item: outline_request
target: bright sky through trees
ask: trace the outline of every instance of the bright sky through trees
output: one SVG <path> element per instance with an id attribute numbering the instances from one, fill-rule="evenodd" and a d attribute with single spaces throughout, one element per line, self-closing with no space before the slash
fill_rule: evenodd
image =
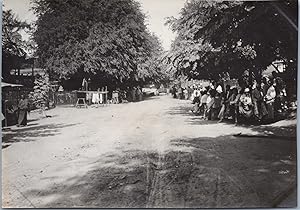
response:
<path id="1" fill-rule="evenodd" d="M 147 16 L 147 21 L 149 30 L 157 35 L 161 39 L 164 49 L 167 50 L 170 48 L 171 42 L 175 37 L 175 35 L 168 27 L 164 25 L 166 17 L 173 16 L 177 16 L 181 9 L 184 5 L 185 0 L 138 0 L 141 4 L 144 12 Z M 32 22 L 36 18 L 33 13 L 30 9 L 30 0 L 3 0 L 4 6 L 4 10 L 12 9 L 15 14 L 22 20 L 27 21 L 28 23 Z M 23 33 L 25 40 L 29 37 Z"/>

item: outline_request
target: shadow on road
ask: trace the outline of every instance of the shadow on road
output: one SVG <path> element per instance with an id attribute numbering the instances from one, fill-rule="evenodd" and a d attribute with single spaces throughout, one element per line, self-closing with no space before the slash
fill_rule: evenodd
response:
<path id="1" fill-rule="evenodd" d="M 274 199 L 286 191 L 291 186 L 296 186 L 296 142 L 288 143 L 280 141 L 267 141 L 243 139 L 243 141 L 230 135 L 210 138 L 177 139 L 172 141 L 172 149 L 162 153 L 144 150 L 121 150 L 104 155 L 90 165 L 91 169 L 85 174 L 73 177 L 48 188 L 38 189 L 25 192 L 27 197 L 45 201 L 50 198 L 49 202 L 42 206 L 36 207 L 77 207 L 120 208 L 170 207 L 211 208 L 225 207 L 229 208 L 254 207 L 273 207 Z M 54 181 L 54 177 L 49 177 Z"/>
<path id="2" fill-rule="evenodd" d="M 155 100 L 160 99 L 160 96 L 150 95 L 146 95 L 148 96 L 144 96 L 142 101 L 139 101 L 139 102 L 151 100 Z"/>
<path id="3" fill-rule="evenodd" d="M 190 106 L 182 105 L 183 106 L 172 107 L 168 112 L 167 110 L 167 114 L 172 115 L 176 115 L 191 116 L 195 116 L 194 114 L 189 112 L 191 109 L 191 107 Z"/>
<path id="4" fill-rule="evenodd" d="M 296 136 L 296 132 L 297 128 L 296 129 L 296 124 L 292 125 L 284 126 L 271 126 L 273 125 L 265 126 L 256 126 L 252 128 L 252 130 L 257 131 L 261 133 L 265 133 L 269 135 L 269 138 L 284 140 L 288 140 L 295 141 L 297 140 Z"/>
<path id="5" fill-rule="evenodd" d="M 29 123 L 27 127 L 13 128 L 9 129 L 2 132 L 2 148 L 6 148 L 10 146 L 11 144 L 19 142 L 26 142 L 35 141 L 37 136 L 38 137 L 43 137 L 52 136 L 56 135 L 60 133 L 60 129 L 76 125 L 77 124 L 57 124 L 39 125 L 36 123 Z"/>
<path id="6" fill-rule="evenodd" d="M 42 186 L 22 192 L 36 207 L 43 208 L 74 208 L 78 207 L 93 208 L 144 208 L 148 207 L 201 208 L 237 208 L 274 207 L 274 203 L 292 187 L 296 187 L 296 141 L 275 141 L 261 138 L 245 137 L 241 138 L 230 135 L 225 136 L 193 138 L 172 139 L 169 150 L 163 152 L 153 151 L 146 148 L 144 150 L 128 149 L 127 145 L 122 145 L 112 152 L 107 153 L 96 158 L 94 162 L 81 158 L 77 159 L 76 169 L 84 168 L 84 172 L 71 171 L 75 166 L 70 164 L 70 169 L 66 167 L 58 168 L 55 174 L 62 174 L 66 171 L 72 173 L 69 177 L 48 175 L 44 172 L 40 180 L 47 179 L 51 181 L 48 186 Z M 16 129 L 6 133 L 3 142 L 11 143 L 23 141 L 33 141 L 35 137 L 59 134 L 61 128 L 76 125 L 74 124 L 52 124 L 47 125 Z M 169 110 L 166 114 L 184 116 L 187 124 L 212 124 L 216 121 L 204 121 L 188 112 L 191 107 L 179 106 Z M 257 126 L 252 126 L 252 130 L 264 128 Z"/>
<path id="7" fill-rule="evenodd" d="M 295 123 L 288 125 L 283 125 L 279 126 L 275 124 L 282 121 L 278 121 L 274 124 L 263 125 L 239 124 L 237 125 L 238 127 L 249 128 L 254 131 L 265 134 L 269 134 L 271 139 L 272 138 L 273 138 L 285 140 L 290 140 L 295 141 L 296 139 L 296 123 Z M 172 115 L 178 115 L 185 116 L 186 118 L 185 122 L 189 124 L 196 125 L 202 125 L 217 124 L 219 123 L 215 120 L 205 120 L 200 116 L 194 114 L 190 112 L 192 106 L 191 106 L 181 105 L 183 106 L 172 107 L 168 112 L 167 110 L 167 114 Z M 223 124 L 235 126 L 233 122 L 227 121 L 225 121 L 220 124 Z"/>
<path id="8" fill-rule="evenodd" d="M 216 124 L 217 122 L 218 121 L 210 120 L 204 120 L 202 116 L 198 115 L 195 115 L 195 114 L 191 112 L 192 108 L 192 103 L 190 106 L 184 105 L 179 106 L 175 107 L 173 107 L 165 113 L 172 116 L 178 115 L 186 117 L 186 118 L 185 122 L 189 124 L 196 125 L 203 125 Z"/>

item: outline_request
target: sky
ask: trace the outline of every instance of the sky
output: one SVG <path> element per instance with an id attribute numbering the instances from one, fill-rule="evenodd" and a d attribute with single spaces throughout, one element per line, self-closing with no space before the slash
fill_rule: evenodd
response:
<path id="1" fill-rule="evenodd" d="M 171 43 L 174 39 L 176 35 L 169 28 L 169 27 L 164 25 L 166 18 L 171 16 L 178 17 L 179 13 L 181 9 L 184 5 L 185 0 L 136 0 L 141 3 L 142 9 L 145 14 L 146 14 L 147 18 L 147 26 L 151 32 L 154 32 L 160 39 L 165 50 L 169 50 Z M 31 10 L 30 12 L 30 0 L 2 0 L 4 5 L 4 10 L 11 9 L 21 20 L 25 20 L 29 23 L 37 19 Z M 22 33 L 24 39 L 28 39 L 28 35 Z"/>

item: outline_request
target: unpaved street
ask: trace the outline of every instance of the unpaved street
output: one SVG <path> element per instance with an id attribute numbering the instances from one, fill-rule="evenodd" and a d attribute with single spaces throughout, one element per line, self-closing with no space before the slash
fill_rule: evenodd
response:
<path id="1" fill-rule="evenodd" d="M 71 107 L 58 107 L 47 112 L 52 118 L 36 119 L 37 113 L 31 113 L 29 126 L 20 128 L 14 127 L 3 132 L 2 155 L 3 207 L 168 207 L 270 207 L 278 205 L 293 192 L 296 181 L 296 157 L 295 120 L 281 121 L 269 126 L 235 126 L 231 124 L 204 121 L 188 112 L 191 106 L 190 102 L 174 99 L 169 96 L 151 97 L 141 102 L 113 105 L 98 108 L 78 109 Z M 273 138 L 255 135 L 265 135 L 266 131 L 275 135 Z M 249 137 L 234 137 L 238 133 L 249 134 Z"/>

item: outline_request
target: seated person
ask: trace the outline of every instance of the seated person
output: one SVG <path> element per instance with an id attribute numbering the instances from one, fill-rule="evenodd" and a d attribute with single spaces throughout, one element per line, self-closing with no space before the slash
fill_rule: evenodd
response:
<path id="1" fill-rule="evenodd" d="M 238 110 L 240 116 L 247 118 L 249 118 L 251 117 L 253 113 L 252 109 L 253 107 L 252 100 L 249 88 L 245 88 L 244 93 L 241 94 L 240 99 Z"/>
<path id="2" fill-rule="evenodd" d="M 207 98 L 207 109 L 205 113 L 205 119 L 207 119 L 207 120 L 211 119 L 213 110 L 216 108 L 215 101 L 216 91 L 213 89 L 212 88 L 209 92 L 209 94 Z"/>

